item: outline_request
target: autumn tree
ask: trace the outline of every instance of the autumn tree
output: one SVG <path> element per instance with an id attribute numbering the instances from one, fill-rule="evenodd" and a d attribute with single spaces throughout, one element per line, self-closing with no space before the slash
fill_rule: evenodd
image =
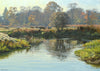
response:
<path id="1" fill-rule="evenodd" d="M 30 15 L 28 18 L 28 19 L 32 26 L 35 22 L 35 16 L 34 15 Z"/>
<path id="2" fill-rule="evenodd" d="M 10 23 L 10 26 L 16 23 L 17 22 L 16 19 L 17 7 L 10 7 L 9 11 L 8 12 L 8 16 L 9 18 L 8 19 Z"/>
<path id="3" fill-rule="evenodd" d="M 50 23 L 56 27 L 58 32 L 60 29 L 60 27 L 62 31 L 66 24 L 69 24 L 69 17 L 66 13 L 62 12 L 56 12 L 52 14 L 50 18 Z"/>
<path id="4" fill-rule="evenodd" d="M 56 2 L 52 1 L 48 3 L 44 11 L 48 13 L 49 13 L 52 12 L 50 13 L 57 12 L 61 12 L 63 10 Z"/>
<path id="5" fill-rule="evenodd" d="M 52 1 L 50 1 L 46 6 L 46 8 L 44 10 L 44 19 L 45 23 L 43 23 L 48 25 L 50 23 L 49 19 L 52 13 L 57 12 L 61 12 L 63 10 L 56 2 Z"/>
<path id="6" fill-rule="evenodd" d="M 91 24 L 96 24 L 97 16 L 96 17 L 96 12 L 93 10 L 91 13 L 90 17 L 91 21 Z"/>
<path id="7" fill-rule="evenodd" d="M 83 17 L 85 16 L 81 14 L 85 13 L 83 12 L 85 11 L 81 8 L 76 8 L 72 9 L 71 11 L 71 8 L 68 12 L 67 10 L 67 13 L 69 16 L 71 20 L 71 24 L 83 24 L 84 22 L 82 21 L 84 21 Z M 72 13 L 73 13 L 73 14 L 72 15 Z"/>

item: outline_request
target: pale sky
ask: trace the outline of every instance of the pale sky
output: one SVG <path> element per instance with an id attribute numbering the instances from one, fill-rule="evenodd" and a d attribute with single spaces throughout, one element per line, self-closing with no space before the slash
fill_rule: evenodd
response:
<path id="1" fill-rule="evenodd" d="M 53 1 L 57 2 L 60 6 L 64 8 L 65 11 L 69 10 L 68 9 L 68 4 L 71 3 L 78 3 L 78 7 L 80 7 L 86 10 L 87 9 L 91 9 L 89 10 L 96 8 L 100 13 L 100 0 L 0 0 L 0 16 L 3 12 L 5 7 L 9 8 L 10 7 L 14 7 L 27 6 L 25 7 L 31 6 L 29 7 L 37 6 L 37 5 L 44 9 L 46 5 L 49 1 Z"/>

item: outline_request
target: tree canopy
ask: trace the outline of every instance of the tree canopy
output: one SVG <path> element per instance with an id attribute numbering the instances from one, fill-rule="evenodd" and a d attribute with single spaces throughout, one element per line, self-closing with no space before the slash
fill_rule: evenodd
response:
<path id="1" fill-rule="evenodd" d="M 65 25 L 69 24 L 69 19 L 70 21 L 69 15 L 68 17 L 67 13 L 63 12 L 56 12 L 52 14 L 50 18 L 50 24 L 54 25 L 57 29 L 58 30 L 61 28 L 62 31 L 64 26 L 65 28 Z"/>

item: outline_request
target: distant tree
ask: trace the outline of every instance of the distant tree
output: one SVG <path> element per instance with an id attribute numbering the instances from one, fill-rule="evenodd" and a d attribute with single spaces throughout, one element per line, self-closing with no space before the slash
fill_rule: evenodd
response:
<path id="1" fill-rule="evenodd" d="M 80 8 L 72 8 L 74 9 L 69 9 L 71 10 L 67 11 L 67 13 L 69 16 L 71 20 L 71 24 L 83 24 L 84 22 L 84 18 L 83 20 L 84 15 L 82 15 L 84 12 L 84 10 Z M 73 13 L 73 14 L 72 15 L 72 13 Z"/>
<path id="2" fill-rule="evenodd" d="M 70 9 L 71 7 L 71 24 L 74 24 L 74 14 L 73 10 L 76 8 L 77 4 L 78 3 L 70 3 L 69 6 Z"/>
<path id="3" fill-rule="evenodd" d="M 56 12 L 52 14 L 50 18 L 50 23 L 56 27 L 58 31 L 59 29 L 60 31 L 60 27 L 62 31 L 66 24 L 69 24 L 69 17 L 66 13 L 62 12 Z"/>
<path id="4" fill-rule="evenodd" d="M 28 20 L 29 14 L 28 14 L 30 10 L 30 7 L 26 7 L 22 6 L 20 7 L 20 11 L 17 15 L 17 19 L 20 25 L 24 25 L 28 23 Z"/>
<path id="5" fill-rule="evenodd" d="M 92 25 L 96 23 L 94 22 L 98 19 L 96 15 L 97 13 L 93 10 L 86 10 L 87 19 L 87 23 L 88 25 Z"/>
<path id="6" fill-rule="evenodd" d="M 3 13 L 4 20 L 5 19 L 9 18 L 8 17 L 7 13 L 8 15 L 8 9 L 6 7 Z"/>
<path id="7" fill-rule="evenodd" d="M 96 24 L 96 20 L 98 19 L 96 15 L 97 14 L 95 9 L 94 8 L 91 12 L 90 18 L 91 20 L 90 19 L 91 23 L 92 24 Z"/>
<path id="8" fill-rule="evenodd" d="M 35 22 L 35 16 L 34 15 L 30 15 L 28 18 L 28 19 L 32 26 Z"/>
<path id="9" fill-rule="evenodd" d="M 8 19 L 10 23 L 10 27 L 11 26 L 17 22 L 16 20 L 17 8 L 18 7 L 10 7 L 9 11 L 8 12 Z"/>
<path id="10" fill-rule="evenodd" d="M 42 9 L 38 6 L 34 6 L 31 11 L 31 15 L 34 15 L 35 17 L 35 22 L 38 27 L 38 23 L 39 25 L 44 24 L 43 21 L 44 17 L 43 16 Z"/>
<path id="11" fill-rule="evenodd" d="M 57 12 L 62 12 L 63 9 L 55 2 L 54 1 L 50 1 L 46 6 L 46 8 L 44 10 L 44 24 L 47 25 L 50 23 L 49 19 L 52 13 Z"/>
<path id="12" fill-rule="evenodd" d="M 49 2 L 44 10 L 44 12 L 50 13 L 51 11 L 51 13 L 56 12 L 61 12 L 63 10 L 56 2 L 52 1 L 50 2 Z"/>
<path id="13" fill-rule="evenodd" d="M 4 18 L 3 24 L 5 25 L 9 25 L 8 16 L 8 10 L 9 9 L 5 8 L 3 14 L 3 20 Z"/>
<path id="14" fill-rule="evenodd" d="M 43 10 L 38 6 L 34 6 L 32 9 L 32 11 L 37 11 L 41 12 Z"/>

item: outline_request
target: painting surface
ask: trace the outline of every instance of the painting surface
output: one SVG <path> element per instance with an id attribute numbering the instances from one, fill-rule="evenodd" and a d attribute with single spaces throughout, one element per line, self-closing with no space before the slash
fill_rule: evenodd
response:
<path id="1" fill-rule="evenodd" d="M 100 0 L 0 0 L 0 71 L 100 71 Z"/>

